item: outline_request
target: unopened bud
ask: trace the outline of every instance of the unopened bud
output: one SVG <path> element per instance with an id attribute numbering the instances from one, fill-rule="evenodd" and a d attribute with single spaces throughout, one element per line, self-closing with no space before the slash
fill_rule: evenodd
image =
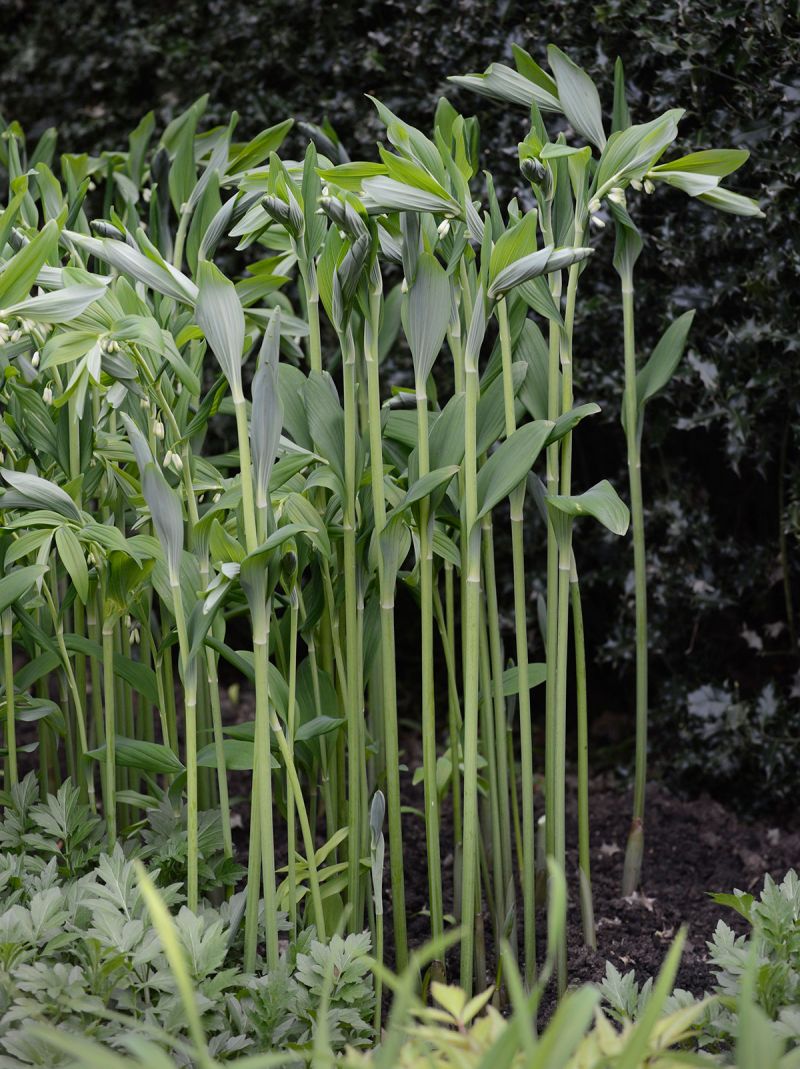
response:
<path id="1" fill-rule="evenodd" d="M 50 386 L 45 386 L 43 390 L 42 397 L 43 400 L 46 405 L 51 405 L 53 401 L 53 394 L 52 390 Z"/>
<path id="2" fill-rule="evenodd" d="M 643 185 L 641 180 L 637 179 L 632 179 L 630 183 L 633 189 L 638 192 L 642 191 Z"/>
<path id="3" fill-rule="evenodd" d="M 608 199 L 613 203 L 619 206 L 624 206 L 626 202 L 624 190 L 620 187 L 613 187 L 608 195 Z"/>
<path id="4" fill-rule="evenodd" d="M 181 458 L 178 453 L 173 453 L 172 458 L 172 465 L 173 469 L 177 474 L 181 474 L 183 470 L 183 463 Z"/>
<path id="5" fill-rule="evenodd" d="M 138 627 L 133 627 L 130 632 L 130 641 L 131 645 L 138 645 L 140 642 L 140 633 Z"/>
<path id="6" fill-rule="evenodd" d="M 401 293 L 404 294 L 408 292 L 408 283 L 406 278 L 404 277 L 401 284 Z"/>
<path id="7" fill-rule="evenodd" d="M 10 336 L 10 340 L 13 344 L 21 339 L 22 333 L 20 329 L 15 329 Z"/>
<path id="8" fill-rule="evenodd" d="M 165 436 L 165 430 L 163 422 L 160 420 L 155 420 L 153 423 L 152 430 L 154 437 L 159 440 L 163 440 Z"/>
<path id="9" fill-rule="evenodd" d="M 145 187 L 142 191 L 142 197 L 145 203 L 149 203 L 151 199 L 151 190 L 149 187 Z"/>
<path id="10" fill-rule="evenodd" d="M 168 449 L 164 456 L 164 467 L 171 467 L 172 465 L 174 454 L 171 449 Z"/>
<path id="11" fill-rule="evenodd" d="M 437 226 L 437 232 L 440 238 L 446 237 L 450 230 L 450 223 L 449 219 L 445 219 Z"/>
<path id="12" fill-rule="evenodd" d="M 600 201 L 597 197 L 593 197 L 589 202 L 588 207 L 588 212 L 593 216 L 600 211 L 601 206 Z"/>
<path id="13" fill-rule="evenodd" d="M 655 187 L 652 181 L 648 179 L 644 179 L 644 189 L 645 193 L 650 194 L 654 194 Z"/>
<path id="14" fill-rule="evenodd" d="M 40 362 L 40 354 L 38 350 L 33 353 L 31 361 L 33 367 L 38 369 Z"/>
<path id="15" fill-rule="evenodd" d="M 592 215 L 590 218 L 590 222 L 596 229 L 601 230 L 605 228 L 606 224 L 604 220 L 598 215 Z"/>
<path id="16" fill-rule="evenodd" d="M 218 492 L 214 494 L 212 498 L 212 502 L 215 503 L 219 502 L 221 498 L 221 494 L 222 493 Z"/>
<path id="17" fill-rule="evenodd" d="M 140 398 L 140 407 L 146 410 L 150 408 L 150 400 L 148 396 L 144 396 Z"/>
<path id="18" fill-rule="evenodd" d="M 328 197 L 330 193 L 329 187 L 330 186 L 326 185 L 322 187 L 321 195 L 325 197 Z"/>

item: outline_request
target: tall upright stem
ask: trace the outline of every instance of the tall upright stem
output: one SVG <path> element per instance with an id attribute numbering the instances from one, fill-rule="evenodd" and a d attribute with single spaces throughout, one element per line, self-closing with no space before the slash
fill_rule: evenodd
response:
<path id="1" fill-rule="evenodd" d="M 623 895 L 629 895 L 636 889 L 640 881 L 644 842 L 644 818 L 647 765 L 648 697 L 647 603 L 645 535 L 641 475 L 641 446 L 637 398 L 633 276 L 630 268 L 622 277 L 627 455 L 630 492 L 634 559 L 636 673 L 636 748 L 633 817 L 626 850 L 623 874 Z"/>
<path id="2" fill-rule="evenodd" d="M 351 931 L 359 930 L 362 922 L 361 882 L 362 807 L 361 798 L 363 750 L 361 746 L 361 731 L 362 705 L 359 685 L 358 591 L 356 547 L 356 451 L 358 431 L 356 404 L 356 372 L 355 349 L 352 337 L 349 333 L 343 339 L 344 428 L 345 440 L 345 499 L 343 503 L 346 679 L 347 685 L 347 813 L 348 833 L 348 901 L 351 906 L 349 925 Z"/>
<path id="3" fill-rule="evenodd" d="M 381 669 L 383 724 L 391 892 L 396 968 L 402 972 L 408 960 L 405 900 L 397 711 L 395 632 L 394 627 L 394 577 L 386 574 L 385 561 L 379 544 L 378 565 L 381 641 Z M 371 317 L 365 328 L 365 353 L 369 415 L 370 470 L 376 531 L 379 540 L 386 524 L 386 509 L 384 481 L 378 357 L 378 332 L 380 301 L 378 294 L 371 297 Z"/>
<path id="4" fill-rule="evenodd" d="M 522 794 L 522 878 L 524 950 L 524 977 L 527 988 L 531 989 L 536 975 L 535 902 L 535 840 L 536 830 L 534 808 L 532 724 L 528 671 L 527 599 L 524 552 L 524 506 L 525 482 L 510 497 L 516 655 L 519 684 L 518 697 Z M 510 437 L 516 428 L 512 372 L 512 349 L 506 300 L 498 302 L 504 393 L 505 427 L 506 437 Z"/>
<path id="5" fill-rule="evenodd" d="M 470 995 L 472 991 L 475 941 L 476 899 L 478 871 L 478 739 L 480 628 L 480 559 L 481 531 L 477 519 L 477 446 L 478 352 L 468 352 L 465 359 L 465 391 L 466 395 L 464 477 L 465 488 L 463 538 L 467 540 L 467 571 L 465 583 L 464 626 L 464 781 L 462 883 L 462 929 L 460 975 L 460 986 Z M 484 299 L 479 292 L 477 300 Z"/>
<path id="6" fill-rule="evenodd" d="M 437 758 L 433 651 L 433 575 L 432 524 L 429 498 L 419 501 L 420 585 L 421 612 L 420 623 L 422 675 L 422 733 L 424 800 L 428 871 L 429 902 L 431 918 L 431 937 L 438 939 L 444 932 L 437 778 Z M 429 473 L 428 401 L 424 382 L 416 381 L 418 467 L 420 479 Z"/>
<path id="7" fill-rule="evenodd" d="M 580 586 L 574 556 L 571 561 L 570 590 L 574 642 L 577 719 L 578 781 L 578 841 L 580 896 L 583 931 L 585 944 L 592 948 L 596 948 L 596 938 L 591 883 L 590 860 L 590 834 L 588 784 L 589 776 L 588 753 L 588 715 L 585 640 Z"/>

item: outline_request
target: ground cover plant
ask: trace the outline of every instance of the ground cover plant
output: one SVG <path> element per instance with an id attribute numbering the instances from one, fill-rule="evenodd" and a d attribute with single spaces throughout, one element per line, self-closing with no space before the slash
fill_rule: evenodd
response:
<path id="1" fill-rule="evenodd" d="M 442 1065 L 457 1057 L 446 1024 L 484 1044 L 483 1058 L 543 1058 L 560 1042 L 568 1058 L 593 1019 L 597 992 L 569 994 L 539 1041 L 535 1010 L 547 981 L 565 993 L 566 742 L 573 656 L 578 756 L 579 895 L 586 943 L 595 944 L 589 846 L 588 686 L 579 572 L 581 516 L 623 538 L 630 511 L 609 481 L 572 485 L 583 422 L 599 410 L 580 394 L 582 352 L 575 313 L 595 257 L 608 251 L 621 280 L 619 345 L 626 378 L 619 408 L 628 451 L 636 602 L 636 789 L 623 892 L 635 892 L 642 868 L 647 737 L 647 625 L 641 459 L 644 410 L 680 364 L 693 313 L 668 324 L 652 354 L 636 363 L 633 270 L 642 248 L 633 202 L 667 185 L 722 211 L 752 218 L 759 205 L 720 184 L 747 159 L 740 150 L 676 148 L 680 109 L 632 125 L 619 61 L 610 123 L 588 75 L 551 45 L 548 74 L 519 48 L 513 69 L 500 64 L 453 80 L 530 117 L 517 150 L 525 191 L 503 205 L 480 168 L 478 124 L 441 99 L 430 138 L 375 101 L 386 134 L 377 161 L 351 161 L 331 126 L 315 128 L 301 160 L 280 157 L 290 120 L 236 142 L 236 121 L 203 130 L 204 97 L 156 135 L 152 113 L 131 133 L 127 151 L 56 157 L 52 135 L 31 146 L 13 123 L 1 143 L 9 195 L 0 221 L 2 346 L 2 613 L 5 824 L 8 966 L 16 970 L 7 1028 L 47 992 L 47 1017 L 120 1045 L 120 1014 L 142 1026 L 124 1045 L 141 1057 L 183 1013 L 188 1035 L 172 1052 L 180 1063 L 211 1064 L 253 1049 L 252 1066 L 305 1058 L 316 1064 L 379 1039 L 382 986 L 394 990 L 387 1037 L 368 1058 L 387 1065 L 441 1048 Z M 430 949 L 410 947 L 406 929 L 397 650 L 417 643 Z M 657 1024 L 681 952 L 679 938 L 637 1026 L 619 1035 L 600 1017 L 585 1044 L 586 1065 L 610 1054 L 636 1066 L 656 1047 L 682 1042 L 703 1007 Z M 440 807 L 452 808 L 458 854 L 452 895 L 443 892 Z M 514 596 L 502 605 L 496 580 L 495 535 L 510 529 Z M 241 722 L 222 709 L 221 678 L 252 688 L 254 717 Z M 52 1032 L 9 1040 L 9 1058 L 51 1058 Z M 382 362 L 399 345 L 411 352 L 411 381 L 387 383 Z M 529 608 L 532 568 L 546 577 L 538 642 Z M 412 597 L 419 628 L 397 638 L 396 595 Z M 546 560 L 530 561 L 525 533 L 538 523 L 547 534 Z M 514 1025 L 490 1015 L 468 1029 L 490 998 L 512 1003 Z M 383 969 L 385 900 L 391 900 L 394 977 Z M 413 991 L 422 965 L 439 1010 L 422 1009 Z M 418 1051 L 402 1045 L 411 1009 L 423 1020 Z M 536 909 L 547 906 L 548 949 L 536 956 Z M 106 1057 L 66 1038 L 58 1049 L 75 1060 Z M 230 774 L 245 774 L 247 799 L 234 805 Z M 233 831 L 245 820 L 248 846 L 239 866 Z M 502 613 L 513 618 L 514 650 L 502 648 Z M 536 717 L 545 723 L 544 761 L 533 746 Z M 544 810 L 535 811 L 534 777 L 544 771 Z M 490 977 L 485 916 L 497 958 Z"/>

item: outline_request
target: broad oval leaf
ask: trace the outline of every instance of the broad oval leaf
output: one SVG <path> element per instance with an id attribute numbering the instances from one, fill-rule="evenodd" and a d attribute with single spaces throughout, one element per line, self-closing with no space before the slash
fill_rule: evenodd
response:
<path id="1" fill-rule="evenodd" d="M 478 508 L 477 521 L 483 517 L 512 491 L 526 477 L 544 445 L 553 426 L 549 421 L 542 420 L 528 423 L 514 432 L 490 457 L 478 473 L 477 486 Z"/>
<path id="2" fill-rule="evenodd" d="M 201 328 L 229 383 L 234 402 L 243 402 L 241 368 L 245 331 L 244 313 L 233 283 L 210 261 L 201 261 L 198 270 L 199 290 L 195 313 L 196 321 Z"/>
<path id="3" fill-rule="evenodd" d="M 591 78 L 564 53 L 554 45 L 549 45 L 548 50 L 548 61 L 553 72 L 558 89 L 561 109 L 573 128 L 602 152 L 606 144 L 606 136 L 603 126 L 601 105 L 597 90 Z"/>
<path id="4" fill-rule="evenodd" d="M 584 515 L 591 516 L 613 533 L 620 536 L 627 532 L 630 520 L 629 510 L 608 480 L 603 480 L 580 495 L 562 495 L 548 496 L 546 500 L 548 508 L 574 518 Z"/>

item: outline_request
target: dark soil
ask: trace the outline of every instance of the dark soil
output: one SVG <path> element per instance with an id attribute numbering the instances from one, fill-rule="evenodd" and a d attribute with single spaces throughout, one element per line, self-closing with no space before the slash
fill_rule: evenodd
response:
<path id="1" fill-rule="evenodd" d="M 576 799 L 574 779 L 568 783 L 568 944 L 570 984 L 602 980 L 607 960 L 623 972 L 634 970 L 640 984 L 657 973 L 680 926 L 686 924 L 688 932 L 676 985 L 698 995 L 714 986 L 706 946 L 720 917 L 737 931 L 744 931 L 744 922 L 734 912 L 714 904 L 707 892 L 741 889 L 757 893 L 767 872 L 780 880 L 789 868 L 800 869 L 800 823 L 789 826 L 744 820 L 707 795 L 692 799 L 677 798 L 660 782 L 651 782 L 647 792 L 645 851 L 641 892 L 627 899 L 620 896 L 622 869 L 631 811 L 631 794 L 610 775 L 593 779 L 590 792 L 591 856 L 597 947 L 593 952 L 584 946 L 578 897 Z M 402 779 L 406 906 L 409 946 L 418 948 L 430 938 L 426 851 L 422 784 L 412 785 L 412 773 L 421 762 L 419 735 L 408 732 L 402 740 Z M 442 878 L 445 914 L 452 913 L 455 849 L 451 809 L 447 799 L 441 813 Z M 384 889 L 386 897 L 385 956 L 387 965 L 394 966 L 393 929 L 387 849 Z M 246 864 L 249 805 L 236 806 L 243 821 L 236 834 L 239 859 Z M 488 912 L 483 917 L 490 984 L 495 963 L 494 934 Z M 285 824 L 278 817 L 275 828 L 278 863 L 285 864 Z M 540 911 L 536 943 L 540 960 L 546 943 L 544 910 Z M 458 978 L 458 948 L 448 953 L 447 978 Z M 246 799 L 249 794 L 249 775 L 237 774 L 235 793 Z M 542 1009 L 545 1018 L 555 1002 L 551 991 L 544 999 Z M 540 814 L 544 807 L 538 782 L 535 806 Z M 246 694 L 238 715 L 250 713 Z"/>
<path id="2" fill-rule="evenodd" d="M 766 823 L 745 823 L 718 802 L 706 796 L 692 800 L 678 799 L 661 783 L 650 783 L 647 794 L 646 841 L 641 892 L 629 898 L 621 898 L 622 867 L 631 811 L 631 795 L 610 778 L 595 779 L 591 786 L 591 863 L 598 948 L 594 952 L 584 946 L 577 889 L 577 840 L 575 783 L 568 784 L 568 875 L 570 898 L 568 917 L 569 983 L 603 980 L 606 960 L 623 972 L 634 970 L 640 983 L 657 973 L 681 924 L 687 925 L 688 933 L 676 985 L 699 995 L 714 986 L 706 946 L 720 917 L 738 931 L 744 930 L 741 918 L 713 902 L 707 892 L 739 889 L 757 892 L 766 873 L 781 879 L 789 868 L 800 868 L 800 827 L 773 827 Z M 406 865 L 406 902 L 410 943 L 420 946 L 429 936 L 426 848 L 422 817 L 410 814 L 403 818 Z M 442 813 L 443 881 L 446 911 L 452 908 L 454 856 L 450 807 Z M 408 776 L 403 790 L 409 807 L 422 808 L 422 786 L 411 787 Z M 492 918 L 484 916 L 489 969 L 494 962 Z M 537 936 L 540 957 L 546 941 L 543 915 Z M 448 959 L 448 972 L 457 977 L 457 958 Z M 417 763 L 408 751 L 417 745 L 406 739 L 409 764 Z M 542 1006 L 545 1016 L 552 1005 L 552 995 Z M 387 949 L 391 955 L 391 936 L 387 934 Z M 537 791 L 539 813 L 544 803 Z"/>

